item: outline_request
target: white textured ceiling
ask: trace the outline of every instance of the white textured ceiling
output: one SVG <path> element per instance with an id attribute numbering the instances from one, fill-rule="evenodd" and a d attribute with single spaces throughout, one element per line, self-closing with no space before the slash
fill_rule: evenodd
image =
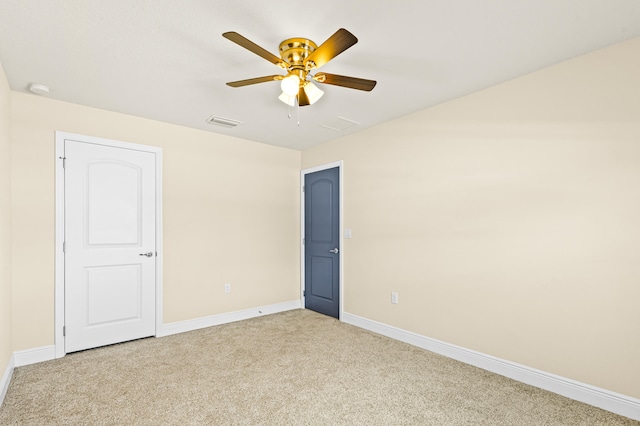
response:
<path id="1" fill-rule="evenodd" d="M 556 63 L 640 35 L 640 0 L 432 0 L 410 1 L 367 0 L 325 0 L 318 2 L 243 0 L 1 0 L 0 5 L 0 60 L 13 90 L 26 92 L 31 81 L 49 85 L 51 98 L 300 150 L 493 85 Z M 295 117 L 288 119 L 288 107 L 277 99 L 280 92 L 278 81 L 233 89 L 225 82 L 282 73 L 279 68 L 222 37 L 223 32 L 236 31 L 276 55 L 280 41 L 293 37 L 306 37 L 320 44 L 340 27 L 350 30 L 360 41 L 321 69 L 325 72 L 378 80 L 375 90 L 367 92 L 320 84 L 326 95 L 314 105 L 300 109 L 300 126 Z M 211 114 L 243 122 L 231 130 L 204 122 Z M 341 117 L 360 123 L 342 131 L 332 130 L 321 125 Z"/>

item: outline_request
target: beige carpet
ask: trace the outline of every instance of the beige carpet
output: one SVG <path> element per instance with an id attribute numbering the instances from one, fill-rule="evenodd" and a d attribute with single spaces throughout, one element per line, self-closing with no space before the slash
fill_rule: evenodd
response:
<path id="1" fill-rule="evenodd" d="M 636 425 L 640 423 L 610 413 L 357 328 L 307 310 L 297 310 L 157 339 L 152 338 L 71 354 L 58 360 L 17 368 L 0 412 L 0 425 L 383 425 Z"/>

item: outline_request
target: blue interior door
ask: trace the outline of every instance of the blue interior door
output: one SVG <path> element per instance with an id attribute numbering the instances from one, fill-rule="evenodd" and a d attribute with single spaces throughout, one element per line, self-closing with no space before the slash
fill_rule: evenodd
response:
<path id="1" fill-rule="evenodd" d="M 329 169 L 305 175 L 304 191 L 305 217 L 305 307 L 326 315 L 339 318 L 340 293 L 340 265 L 339 244 L 340 240 L 339 205 L 339 167 Z"/>

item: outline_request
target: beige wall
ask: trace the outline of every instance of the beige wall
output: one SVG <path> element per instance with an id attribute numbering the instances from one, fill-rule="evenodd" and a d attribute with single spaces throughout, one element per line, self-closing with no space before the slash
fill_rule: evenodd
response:
<path id="1" fill-rule="evenodd" d="M 164 324 L 299 299 L 299 260 L 298 245 L 300 152 L 67 103 L 12 91 L 13 195 L 13 323 L 14 351 L 54 344 L 54 134 L 56 130 L 161 147 L 163 151 L 164 277 Z M 223 285 L 226 281 L 232 284 L 232 294 L 224 294 Z"/>
<path id="2" fill-rule="evenodd" d="M 303 152 L 303 168 L 344 159 L 344 226 L 353 230 L 353 238 L 345 241 L 344 307 L 347 312 L 640 399 L 640 342 L 638 338 L 640 287 L 640 38 L 556 65 L 492 88 L 366 130 Z M 399 304 L 390 304 L 390 291 L 399 292 Z"/>
<path id="3" fill-rule="evenodd" d="M 1 64 L 0 65 L 0 378 L 4 372 L 9 362 L 13 349 L 12 344 L 11 315 L 12 311 L 11 290 L 11 155 L 10 132 L 10 89 Z"/>

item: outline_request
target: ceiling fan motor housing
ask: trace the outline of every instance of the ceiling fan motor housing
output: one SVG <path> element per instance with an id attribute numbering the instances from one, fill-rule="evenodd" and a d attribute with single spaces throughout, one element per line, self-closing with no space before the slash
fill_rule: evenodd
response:
<path id="1" fill-rule="evenodd" d="M 313 41 L 303 38 L 290 38 L 282 42 L 279 47 L 280 55 L 282 59 L 293 67 L 304 67 L 304 62 L 307 57 L 317 49 L 317 45 Z"/>

